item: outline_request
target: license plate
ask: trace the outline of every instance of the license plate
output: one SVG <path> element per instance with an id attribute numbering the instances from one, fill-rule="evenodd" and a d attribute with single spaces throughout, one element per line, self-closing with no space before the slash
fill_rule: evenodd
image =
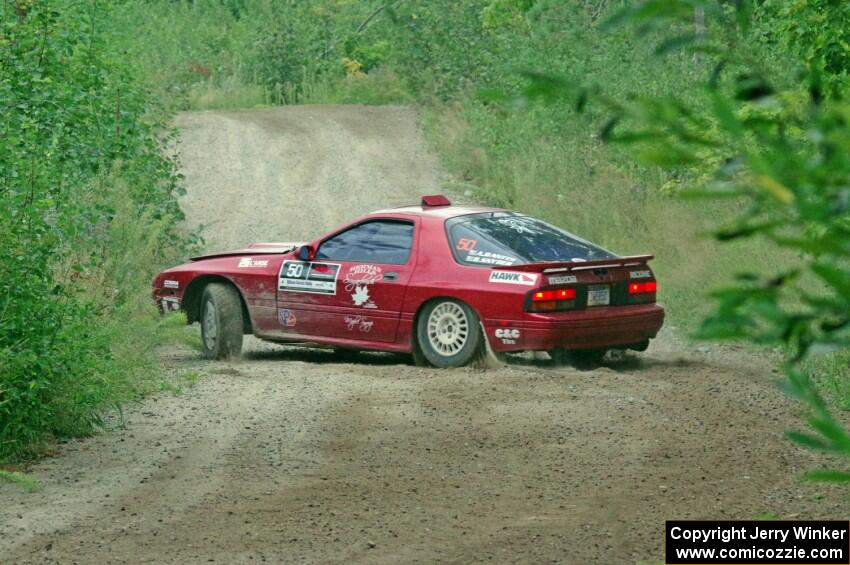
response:
<path id="1" fill-rule="evenodd" d="M 588 287 L 588 297 L 587 306 L 593 306 L 610 305 L 610 287 L 607 285 L 597 285 Z"/>

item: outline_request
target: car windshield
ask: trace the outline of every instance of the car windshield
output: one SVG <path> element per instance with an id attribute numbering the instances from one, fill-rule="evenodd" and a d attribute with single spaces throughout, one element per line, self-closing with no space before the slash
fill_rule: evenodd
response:
<path id="1" fill-rule="evenodd" d="M 449 239 L 458 262 L 471 265 L 508 265 L 543 262 L 573 262 L 615 258 L 615 254 L 539 219 L 510 212 L 491 212 L 454 218 L 448 221 L 446 225 Z"/>

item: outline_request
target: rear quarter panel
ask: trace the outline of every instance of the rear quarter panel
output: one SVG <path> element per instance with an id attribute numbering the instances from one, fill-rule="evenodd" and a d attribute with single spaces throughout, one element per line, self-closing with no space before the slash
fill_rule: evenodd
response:
<path id="1" fill-rule="evenodd" d="M 410 342 L 415 334 L 416 316 L 426 302 L 437 298 L 450 297 L 466 303 L 476 312 L 485 328 L 485 333 L 492 347 L 497 350 L 516 349 L 521 345 L 521 338 L 514 338 L 514 343 L 509 346 L 494 335 L 497 328 L 510 328 L 521 323 L 524 315 L 524 305 L 527 294 L 535 288 L 535 284 L 516 284 L 490 281 L 491 274 L 495 269 L 462 265 L 457 263 L 451 251 L 444 227 L 445 219 L 424 217 L 421 227 L 416 269 L 409 284 L 402 313 L 402 323 L 400 329 L 400 339 Z M 534 274 L 535 281 L 539 281 L 539 275 Z"/>

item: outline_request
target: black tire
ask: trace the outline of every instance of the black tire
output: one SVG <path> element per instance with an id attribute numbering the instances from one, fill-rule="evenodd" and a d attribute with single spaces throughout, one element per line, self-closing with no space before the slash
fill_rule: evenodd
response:
<path id="1" fill-rule="evenodd" d="M 564 349 L 557 349 L 548 351 L 548 353 L 556 365 L 571 365 L 577 369 L 582 370 L 590 370 L 599 366 L 602 362 L 607 350 L 603 349 L 576 349 L 572 350 Z"/>
<path id="2" fill-rule="evenodd" d="M 231 285 L 219 283 L 210 283 L 204 290 L 201 301 L 201 308 L 199 320 L 201 325 L 202 349 L 205 358 L 219 360 L 238 357 L 241 353 L 243 338 L 243 314 L 240 296 L 236 288 Z"/>
<path id="3" fill-rule="evenodd" d="M 430 367 L 431 365 L 426 358 L 423 353 L 418 343 L 418 337 L 415 341 L 411 355 L 411 360 L 414 365 L 418 367 Z"/>
<path id="4" fill-rule="evenodd" d="M 480 354 L 483 339 L 478 316 L 468 305 L 453 299 L 437 299 L 425 305 L 418 318 L 416 332 L 417 342 L 414 348 L 414 360 L 420 355 L 430 365 L 440 368 L 450 368 L 464 366 L 477 358 Z"/>

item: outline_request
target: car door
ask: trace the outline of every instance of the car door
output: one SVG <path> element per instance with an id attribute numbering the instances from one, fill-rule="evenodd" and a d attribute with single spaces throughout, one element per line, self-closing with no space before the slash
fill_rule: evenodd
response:
<path id="1" fill-rule="evenodd" d="M 373 342 L 395 342 L 405 292 L 414 268 L 414 245 L 416 221 L 390 218 L 377 218 L 367 220 L 331 236 L 320 243 L 312 261 L 285 261 L 281 268 L 279 283 L 278 304 L 281 325 L 285 327 L 290 324 L 291 330 L 301 336 Z"/>

